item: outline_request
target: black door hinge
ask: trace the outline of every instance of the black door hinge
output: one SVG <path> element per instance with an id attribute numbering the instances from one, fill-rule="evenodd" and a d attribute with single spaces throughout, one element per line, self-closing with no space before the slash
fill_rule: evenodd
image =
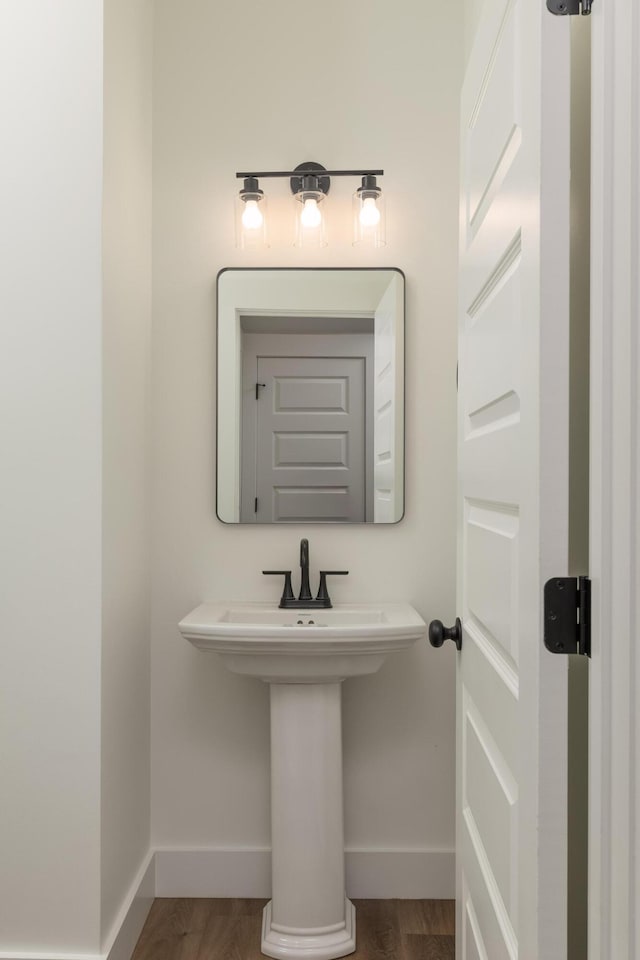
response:
<path id="1" fill-rule="evenodd" d="M 591 580 L 585 576 L 578 577 L 552 578 L 544 585 L 544 642 L 546 649 L 555 654 L 579 654 L 591 657 Z"/>
<path id="2" fill-rule="evenodd" d="M 258 511 L 258 499 L 259 498 L 255 497 L 254 502 L 254 512 L 257 513 Z"/>
<path id="3" fill-rule="evenodd" d="M 590 15 L 592 7 L 593 0 L 547 0 L 547 8 L 551 14 L 559 16 Z"/>

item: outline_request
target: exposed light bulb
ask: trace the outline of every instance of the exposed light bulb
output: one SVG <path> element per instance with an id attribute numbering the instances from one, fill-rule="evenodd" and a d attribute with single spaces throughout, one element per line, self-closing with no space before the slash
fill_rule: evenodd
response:
<path id="1" fill-rule="evenodd" d="M 378 208 L 375 197 L 366 197 L 363 202 L 359 214 L 360 223 L 365 227 L 376 227 L 380 221 L 381 214 Z"/>
<path id="2" fill-rule="evenodd" d="M 304 205 L 300 217 L 302 225 L 306 228 L 315 228 L 321 225 L 322 219 L 322 214 L 318 206 L 317 200 L 314 198 L 308 198 L 304 201 Z"/>
<path id="3" fill-rule="evenodd" d="M 262 227 L 264 218 L 256 200 L 250 200 L 245 201 L 245 208 L 242 214 L 242 224 L 247 229 L 258 229 Z"/>

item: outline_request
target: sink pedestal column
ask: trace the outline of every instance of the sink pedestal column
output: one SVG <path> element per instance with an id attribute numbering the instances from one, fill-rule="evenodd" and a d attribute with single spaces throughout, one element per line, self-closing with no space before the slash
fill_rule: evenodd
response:
<path id="1" fill-rule="evenodd" d="M 271 708 L 272 897 L 272 901 L 264 909 L 261 950 L 267 956 L 292 960 L 330 960 L 348 955 L 355 950 L 355 910 L 345 893 L 342 765 L 341 683 L 276 683 L 270 683 Z"/>

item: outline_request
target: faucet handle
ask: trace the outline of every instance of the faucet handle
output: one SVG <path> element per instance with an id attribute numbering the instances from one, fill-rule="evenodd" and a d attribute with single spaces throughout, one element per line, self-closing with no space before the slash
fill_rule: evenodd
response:
<path id="1" fill-rule="evenodd" d="M 330 575 L 332 576 L 337 575 L 345 576 L 348 575 L 349 571 L 332 571 L 320 571 L 320 580 L 318 592 L 316 599 L 324 602 L 327 607 L 331 607 L 332 606 L 330 598 L 327 590 L 326 577 Z"/>
<path id="2" fill-rule="evenodd" d="M 262 570 L 263 575 L 280 575 L 284 576 L 283 593 L 280 602 L 280 606 L 284 606 L 284 601 L 294 599 L 294 594 L 292 588 L 291 575 L 291 571 L 277 570 Z"/>

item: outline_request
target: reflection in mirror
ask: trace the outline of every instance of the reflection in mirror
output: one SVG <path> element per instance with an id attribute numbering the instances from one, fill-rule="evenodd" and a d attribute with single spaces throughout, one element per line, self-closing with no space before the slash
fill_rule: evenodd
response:
<path id="1" fill-rule="evenodd" d="M 226 269 L 217 276 L 217 517 L 230 523 L 362 522 L 395 523 L 404 513 L 404 276 L 398 269 Z"/>

